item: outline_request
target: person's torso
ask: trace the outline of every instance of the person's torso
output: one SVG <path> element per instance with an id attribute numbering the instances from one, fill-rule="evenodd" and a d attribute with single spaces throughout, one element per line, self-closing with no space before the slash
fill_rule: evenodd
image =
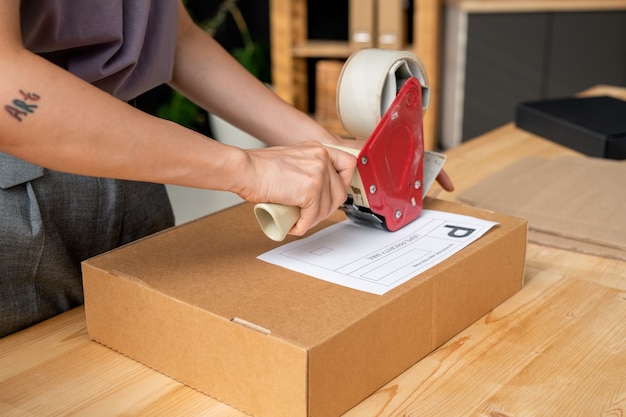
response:
<path id="1" fill-rule="evenodd" d="M 178 22 L 177 0 L 83 0 L 77 1 L 55 0 L 21 0 L 21 30 L 25 47 L 103 90 L 123 100 L 129 100 L 146 91 L 171 79 Z"/>

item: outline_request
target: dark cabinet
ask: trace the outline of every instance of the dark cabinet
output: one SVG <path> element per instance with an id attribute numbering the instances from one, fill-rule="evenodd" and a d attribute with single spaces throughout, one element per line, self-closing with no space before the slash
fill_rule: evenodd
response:
<path id="1" fill-rule="evenodd" d="M 569 96 L 598 84 L 626 86 L 626 11 L 525 13 L 474 13 L 462 15 L 452 10 L 446 14 L 446 53 L 443 68 L 444 83 L 442 117 L 442 144 L 446 149 L 513 120 L 515 106 L 520 101 Z"/>

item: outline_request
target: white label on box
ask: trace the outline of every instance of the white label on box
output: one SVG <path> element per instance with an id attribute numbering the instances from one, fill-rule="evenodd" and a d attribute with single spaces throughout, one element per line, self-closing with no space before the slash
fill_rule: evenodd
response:
<path id="1" fill-rule="evenodd" d="M 413 222 L 394 233 L 358 224 L 347 220 L 329 227 L 310 236 L 276 248 L 259 256 L 261 260 L 326 281 L 363 291 L 381 295 L 409 280 L 424 271 L 448 258 L 481 237 L 497 223 L 464 215 L 431 210 L 423 210 L 422 215 Z"/>

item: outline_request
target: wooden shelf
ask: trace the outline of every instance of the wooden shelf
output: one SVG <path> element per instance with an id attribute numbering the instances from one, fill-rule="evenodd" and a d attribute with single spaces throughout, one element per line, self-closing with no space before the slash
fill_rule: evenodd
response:
<path id="1" fill-rule="evenodd" d="M 347 41 L 311 40 L 307 38 L 307 18 L 308 6 L 306 0 L 270 0 L 270 22 L 273 86 L 278 95 L 301 110 L 309 112 L 308 83 L 308 59 L 344 59 L 360 48 Z M 444 0 L 413 0 L 413 16 L 407 17 L 413 20 L 413 45 L 408 45 L 402 49 L 412 50 L 423 62 L 426 67 L 431 91 L 430 107 L 424 116 L 424 140 L 426 149 L 432 150 L 438 148 L 437 132 L 439 112 L 440 35 L 441 31 Z M 401 2 L 393 2 L 389 4 L 401 5 Z"/>
<path id="2" fill-rule="evenodd" d="M 292 49 L 292 54 L 294 57 L 307 58 L 346 58 L 358 49 L 350 44 L 346 41 L 335 41 L 313 40 L 309 40 L 294 45 Z"/>

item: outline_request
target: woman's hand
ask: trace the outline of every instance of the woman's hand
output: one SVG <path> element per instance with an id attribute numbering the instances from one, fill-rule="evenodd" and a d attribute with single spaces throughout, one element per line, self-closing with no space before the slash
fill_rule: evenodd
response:
<path id="1" fill-rule="evenodd" d="M 246 182 L 234 190 L 243 199 L 250 202 L 270 202 L 300 207 L 300 218 L 291 230 L 290 234 L 301 235 L 333 213 L 347 199 L 347 192 L 356 164 L 355 157 L 343 151 L 326 147 L 317 142 L 312 141 L 293 146 L 246 150 L 248 164 L 240 178 Z"/>

